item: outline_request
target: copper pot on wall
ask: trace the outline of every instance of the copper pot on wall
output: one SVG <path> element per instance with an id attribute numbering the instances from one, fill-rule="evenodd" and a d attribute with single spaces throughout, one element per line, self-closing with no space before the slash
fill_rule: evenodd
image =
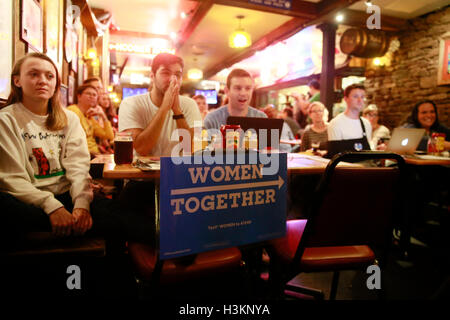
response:
<path id="1" fill-rule="evenodd" d="M 383 56 L 387 51 L 389 47 L 389 37 L 384 31 L 378 30 L 361 29 L 357 28 L 352 28 L 345 31 L 341 37 L 340 42 L 340 47 L 342 52 L 351 55 L 358 57 L 365 58 L 371 58 Z"/>

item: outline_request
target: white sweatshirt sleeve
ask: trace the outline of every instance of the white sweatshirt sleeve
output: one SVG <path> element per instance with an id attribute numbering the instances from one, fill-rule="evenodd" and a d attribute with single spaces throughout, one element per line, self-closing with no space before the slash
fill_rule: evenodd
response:
<path id="1" fill-rule="evenodd" d="M 68 124 L 67 139 L 65 145 L 64 152 L 61 161 L 62 166 L 66 171 L 66 176 L 71 184 L 70 191 L 71 197 L 75 208 L 82 208 L 88 210 L 93 198 L 93 194 L 91 186 L 90 187 L 91 178 L 89 174 L 90 162 L 90 156 L 86 140 L 86 136 L 77 116 L 70 111 L 67 112 L 68 120 Z"/>
<path id="2" fill-rule="evenodd" d="M 32 182 L 33 177 L 33 170 L 28 162 L 26 149 L 16 121 L 11 114 L 1 113 L 0 118 L 0 190 L 8 193 L 25 203 L 33 205 L 41 208 L 48 214 L 64 205 L 54 197 L 53 193 L 47 191 L 43 191 L 35 187 Z"/>

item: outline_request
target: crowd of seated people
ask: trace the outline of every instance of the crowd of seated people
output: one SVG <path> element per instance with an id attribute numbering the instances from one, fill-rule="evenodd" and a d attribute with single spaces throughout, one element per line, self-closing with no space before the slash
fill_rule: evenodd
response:
<path id="1" fill-rule="evenodd" d="M 0 112 L 0 121 L 3 131 L 0 141 L 3 156 L 0 161 L 1 172 L 0 183 L 2 202 L 12 208 L 25 207 L 24 214 L 37 215 L 43 228 L 52 229 L 57 235 L 82 234 L 92 228 L 95 211 L 88 211 L 93 196 L 89 184 L 89 159 L 101 153 L 112 153 L 115 125 L 118 121 L 118 130 L 132 132 L 135 155 L 170 156 L 175 142 L 170 139 L 176 129 L 182 128 L 193 134 L 195 122 L 202 123 L 206 129 L 219 129 L 230 115 L 253 117 L 278 117 L 278 110 L 273 106 L 268 106 L 262 111 L 250 106 L 254 85 L 253 79 L 247 71 L 237 68 L 229 74 L 225 88 L 228 103 L 203 115 L 198 102 L 191 98 L 179 94 L 184 64 L 180 57 L 164 53 L 153 59 L 151 72 L 152 86 L 149 94 L 134 96 L 123 100 L 117 117 L 99 78 L 88 79 L 77 89 L 77 103 L 64 109 L 59 103 L 60 78 L 52 61 L 43 54 L 29 54 L 16 62 L 11 77 L 12 90 L 6 105 Z M 325 156 L 330 142 L 360 141 L 362 149 L 376 149 L 379 139 L 388 137 L 389 130 L 378 123 L 378 109 L 372 105 L 365 109 L 365 89 L 361 84 L 347 86 L 344 93 L 346 110 L 327 123 L 324 119 L 325 106 L 318 101 L 308 102 L 299 111 L 306 112 L 305 125 L 294 123 L 303 129 L 301 151 L 313 150 L 316 155 Z M 436 104 L 429 100 L 418 103 L 412 110 L 408 127 L 424 128 L 427 132 L 425 139 L 434 132 L 446 133 L 445 149 L 449 150 L 450 130 L 438 122 Z M 147 182 L 131 181 L 124 190 L 126 201 L 134 204 L 130 208 L 138 211 L 153 204 L 145 200 L 144 204 L 139 199 L 143 192 L 148 194 Z M 292 109 L 286 109 L 283 129 L 282 138 L 295 139 L 287 119 L 294 121 Z M 10 230 L 17 230 L 17 225 L 30 222 L 26 216 L 18 217 L 11 213 L 10 225 L 18 224 Z M 42 132 L 52 138 L 39 143 L 32 138 Z M 104 218 L 99 210 L 99 221 Z M 20 154 L 27 149 L 27 155 Z M 146 220 L 141 226 L 151 222 Z M 316 93 L 311 98 L 318 98 Z M 14 175 L 10 168 L 15 168 Z"/>

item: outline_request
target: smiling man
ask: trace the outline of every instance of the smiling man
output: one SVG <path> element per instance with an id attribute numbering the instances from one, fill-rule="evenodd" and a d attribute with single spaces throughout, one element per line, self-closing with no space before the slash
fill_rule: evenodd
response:
<path id="1" fill-rule="evenodd" d="M 207 129 L 215 129 L 219 130 L 222 125 L 225 125 L 229 116 L 250 117 L 268 118 L 264 112 L 250 106 L 254 87 L 254 82 L 250 74 L 246 71 L 242 69 L 233 69 L 227 77 L 225 93 L 229 99 L 229 103 L 207 114 L 204 120 L 204 127 Z M 289 136 L 290 128 L 285 124 L 284 124 L 281 135 L 281 139 L 289 140 Z M 280 144 L 280 150 L 288 152 L 292 149 L 288 144 Z"/>
<path id="2" fill-rule="evenodd" d="M 265 113 L 254 108 L 249 105 L 252 97 L 254 86 L 253 80 L 250 74 L 246 71 L 242 69 L 233 69 L 227 77 L 225 92 L 229 99 L 229 103 L 209 113 L 204 120 L 204 125 L 206 129 L 220 129 L 221 125 L 226 124 L 226 121 L 229 116 L 252 117 L 262 117 L 267 118 Z"/>

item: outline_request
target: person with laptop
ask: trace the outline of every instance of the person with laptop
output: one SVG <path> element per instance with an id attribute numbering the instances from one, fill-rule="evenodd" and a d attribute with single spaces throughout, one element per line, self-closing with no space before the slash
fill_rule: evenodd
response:
<path id="1" fill-rule="evenodd" d="M 371 150 L 369 141 L 372 139 L 372 127 L 369 121 L 365 118 L 359 116 L 364 107 L 366 95 L 365 87 L 361 84 L 351 84 L 344 91 L 344 100 L 346 103 L 346 108 L 345 112 L 338 115 L 329 122 L 328 129 L 328 152 L 327 157 L 331 157 L 340 152 L 347 151 L 352 151 Z"/>
<path id="2" fill-rule="evenodd" d="M 408 128 L 422 128 L 426 130 L 425 134 L 419 144 L 416 150 L 423 151 L 427 152 L 427 147 L 428 141 L 432 134 L 433 133 L 441 133 L 445 134 L 444 148 L 446 151 L 450 150 L 450 129 L 440 123 L 438 117 L 438 113 L 436 104 L 430 100 L 424 100 L 417 103 L 413 108 L 410 115 L 407 120 L 403 127 Z"/>
<path id="3" fill-rule="evenodd" d="M 221 126 L 226 124 L 229 116 L 245 117 L 268 118 L 264 112 L 260 111 L 255 108 L 250 106 L 254 87 L 254 82 L 252 76 L 246 71 L 242 69 L 234 69 L 229 74 L 226 81 L 225 93 L 229 100 L 227 104 L 207 114 L 204 120 L 204 127 L 207 129 L 213 129 L 220 130 Z M 291 148 L 289 144 L 280 144 L 280 151 L 290 152 Z M 281 139 L 290 140 L 284 125 L 281 134 Z"/>

